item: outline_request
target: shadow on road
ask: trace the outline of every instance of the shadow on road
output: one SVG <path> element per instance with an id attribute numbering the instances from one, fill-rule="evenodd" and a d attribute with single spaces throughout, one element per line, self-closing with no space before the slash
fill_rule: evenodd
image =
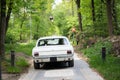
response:
<path id="1" fill-rule="evenodd" d="M 52 69 L 52 70 L 55 69 L 61 69 L 68 68 L 67 63 L 57 62 L 53 62 L 55 63 L 46 63 L 42 65 L 41 69 L 49 70 Z"/>

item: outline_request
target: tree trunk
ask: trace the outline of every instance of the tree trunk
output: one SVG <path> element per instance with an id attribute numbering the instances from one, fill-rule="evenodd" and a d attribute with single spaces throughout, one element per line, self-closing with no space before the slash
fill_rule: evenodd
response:
<path id="1" fill-rule="evenodd" d="M 5 35 L 7 33 L 8 27 L 9 22 L 11 13 L 12 11 L 13 0 L 10 0 L 8 7 L 8 10 L 6 20 L 6 24 Z"/>
<path id="2" fill-rule="evenodd" d="M 94 0 L 91 0 L 92 13 L 92 21 L 93 21 L 94 33 L 96 31 L 95 24 L 95 19 L 96 21 L 95 15 L 95 11 Z M 95 34 L 94 35 L 95 37 Z"/>
<path id="3" fill-rule="evenodd" d="M 5 34 L 6 20 L 6 0 L 1 0 L 1 21 L 0 34 L 0 56 L 1 54 L 3 58 L 5 51 L 4 46 L 5 38 Z"/>
<path id="4" fill-rule="evenodd" d="M 76 0 L 77 8 L 78 14 L 78 18 L 80 31 L 83 31 L 82 27 L 82 23 L 81 12 L 79 11 L 80 7 L 80 0 Z"/>
<path id="5" fill-rule="evenodd" d="M 113 34 L 113 28 L 112 15 L 112 11 L 111 7 L 112 9 L 111 4 L 111 0 L 107 0 L 106 2 L 107 10 L 108 24 L 109 37 L 110 36 L 114 35 Z"/>
<path id="6" fill-rule="evenodd" d="M 105 3 L 101 0 L 100 5 L 101 3 L 100 10 L 100 19 L 101 17 L 100 21 L 102 22 L 103 12 L 103 3 Z"/>
<path id="7" fill-rule="evenodd" d="M 115 4 L 115 0 L 113 0 L 112 6 L 113 16 L 114 21 L 115 29 L 118 30 L 118 26 L 117 15 Z"/>
<path id="8" fill-rule="evenodd" d="M 1 58 L 1 44 L 0 46 L 0 80 L 2 80 L 1 67 L 1 61 L 2 63 Z M 1 0 L 0 1 L 0 33 L 1 31 Z M 0 45 L 1 43 L 1 32 L 0 34 Z"/>
<path id="9" fill-rule="evenodd" d="M 12 8 L 12 4 L 13 0 L 11 3 L 11 0 L 8 8 L 7 17 L 6 16 L 6 0 L 1 0 L 1 14 L 0 12 L 1 16 L 0 14 L 1 18 L 0 23 L 1 21 L 0 25 L 1 23 L 0 30 L 0 56 L 1 54 L 3 58 L 4 57 L 5 51 L 4 42 L 5 44 L 5 35 L 7 31 L 9 21 Z"/>
<path id="10" fill-rule="evenodd" d="M 0 1 L 1 3 L 1 7 L 0 5 L 1 10 L 0 23 L 0 80 L 2 80 L 1 71 L 1 64 L 3 57 L 4 59 L 5 49 L 4 43 L 5 41 L 5 34 L 6 20 L 6 0 L 2 0 Z"/>
<path id="11" fill-rule="evenodd" d="M 95 9 L 94 4 L 94 0 L 91 0 L 92 9 L 92 13 L 93 25 L 95 21 L 96 20 L 95 17 Z"/>

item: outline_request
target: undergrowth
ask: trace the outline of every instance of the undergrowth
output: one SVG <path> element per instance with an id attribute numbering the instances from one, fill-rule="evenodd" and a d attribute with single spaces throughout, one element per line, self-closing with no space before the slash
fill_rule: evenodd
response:
<path id="1" fill-rule="evenodd" d="M 81 50 L 88 58 L 88 61 L 91 67 L 97 70 L 105 79 L 106 80 L 119 80 L 120 78 L 120 58 L 118 57 L 114 57 L 112 54 L 112 46 L 110 42 L 106 41 L 104 42 L 98 42 L 92 46 L 88 48 Z M 106 60 L 103 60 L 101 56 L 101 54 L 102 50 L 101 52 L 102 47 L 106 47 Z"/>
<path id="2" fill-rule="evenodd" d="M 30 56 L 31 56 L 32 52 L 32 48 L 35 46 L 35 42 L 33 41 L 29 43 L 21 43 L 9 44 L 5 44 L 6 54 L 5 60 L 3 61 L 2 66 L 3 68 L 4 66 L 4 71 L 8 73 L 21 73 L 25 68 L 29 67 L 29 64 L 27 60 L 26 60 L 24 55 L 23 56 L 19 55 L 20 56 L 15 57 L 15 66 L 11 66 L 11 59 L 10 54 L 12 50 L 15 51 L 15 56 L 18 52 L 20 55 L 20 53 Z"/>

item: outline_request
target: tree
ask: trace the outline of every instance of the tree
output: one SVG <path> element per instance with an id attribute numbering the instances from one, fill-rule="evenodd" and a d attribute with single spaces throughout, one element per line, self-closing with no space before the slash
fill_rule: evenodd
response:
<path id="1" fill-rule="evenodd" d="M 0 54 L 2 54 L 3 58 L 5 53 L 5 47 L 4 47 L 4 43 L 5 43 L 5 36 L 8 28 L 8 24 L 10 19 L 10 15 L 12 10 L 12 3 L 14 2 L 12 0 L 10 0 L 9 5 L 8 5 L 8 11 L 6 7 L 6 0 L 1 0 L 1 27 L 0 27 L 0 47 L 1 49 L 0 49 Z M 7 11 L 6 10 L 7 10 Z M 7 14 L 7 15 L 6 15 Z"/>
<path id="2" fill-rule="evenodd" d="M 6 22 L 6 0 L 1 0 L 1 20 L 0 33 L 0 55 L 2 55 L 3 56 L 5 52 L 4 45 L 5 40 L 5 36 Z"/>
<path id="3" fill-rule="evenodd" d="M 4 55 L 5 55 L 5 46 L 4 43 L 5 43 L 5 36 L 7 31 L 7 28 L 8 28 L 8 23 L 9 23 L 10 15 L 12 10 L 12 3 L 14 1 L 10 0 L 9 5 L 8 5 L 8 11 L 6 7 L 6 0 L 2 0 L 0 1 L 1 5 L 0 5 L 0 23 L 1 25 L 0 25 L 0 71 L 1 71 L 1 61 L 4 58 Z M 0 80 L 3 79 L 1 78 L 1 72 L 0 72 Z M 6 10 L 7 10 L 7 11 Z"/>
<path id="4" fill-rule="evenodd" d="M 93 23 L 93 25 L 96 19 L 95 18 L 95 11 L 94 0 L 91 0 L 92 11 L 92 15 Z"/>
<path id="5" fill-rule="evenodd" d="M 82 18 L 80 9 L 81 5 L 80 7 L 80 1 L 82 0 L 76 0 L 77 9 L 78 13 L 78 18 L 80 31 L 84 30 L 82 28 Z"/>
<path id="6" fill-rule="evenodd" d="M 119 30 L 118 23 L 117 15 L 116 6 L 116 1 L 114 0 L 112 2 L 112 13 L 114 22 L 115 28 L 114 26 L 115 30 L 113 31 Z"/>
<path id="7" fill-rule="evenodd" d="M 20 25 L 20 40 L 22 40 L 23 36 L 23 30 L 22 30 L 25 20 L 26 22 L 27 11 L 26 13 L 27 7 L 26 9 L 27 5 L 26 7 L 27 3 L 25 0 L 23 0 L 22 4 L 23 2 L 22 7 L 23 9 L 20 15 L 21 22 Z"/>
<path id="8" fill-rule="evenodd" d="M 112 12 L 112 0 L 106 0 L 107 13 L 108 25 L 109 36 L 112 36 L 113 34 L 113 25 Z"/>
<path id="9" fill-rule="evenodd" d="M 4 44 L 5 40 L 5 35 L 6 21 L 6 0 L 1 0 L 1 4 L 0 9 L 1 7 L 0 11 L 1 9 L 0 13 L 1 11 L 0 15 L 1 13 L 0 20 L 0 25 L 1 23 L 0 28 L 0 80 L 2 80 L 1 75 L 1 61 L 3 58 L 3 56 L 5 52 Z"/>
<path id="10" fill-rule="evenodd" d="M 9 0 L 8 9 L 7 11 L 6 22 L 5 35 L 7 31 L 8 30 L 8 26 L 10 19 L 11 12 L 12 12 L 13 0 Z"/>

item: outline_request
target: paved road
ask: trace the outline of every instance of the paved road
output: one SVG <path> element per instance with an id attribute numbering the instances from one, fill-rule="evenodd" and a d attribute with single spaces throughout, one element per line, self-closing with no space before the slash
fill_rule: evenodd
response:
<path id="1" fill-rule="evenodd" d="M 51 64 L 53 63 L 45 64 L 42 69 L 36 70 L 32 67 L 30 68 L 28 73 L 27 74 L 23 74 L 20 78 L 19 80 L 102 80 L 104 79 L 95 72 L 91 69 L 90 69 L 88 64 L 84 61 L 76 56 L 76 53 L 75 55 L 75 66 L 73 67 L 67 67 L 65 64 L 61 63 L 57 63 Z"/>

